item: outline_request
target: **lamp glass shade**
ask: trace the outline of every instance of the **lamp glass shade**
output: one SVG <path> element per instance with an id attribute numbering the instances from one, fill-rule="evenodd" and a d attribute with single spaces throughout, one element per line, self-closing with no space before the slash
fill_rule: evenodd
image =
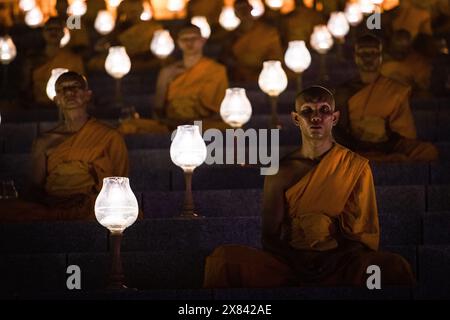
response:
<path id="1" fill-rule="evenodd" d="M 77 16 L 82 16 L 86 13 L 87 9 L 87 6 L 85 1 L 83 0 L 74 0 L 69 6 L 67 10 L 67 14 Z"/>
<path id="2" fill-rule="evenodd" d="M 172 12 L 178 12 L 184 9 L 185 5 L 185 0 L 167 0 L 167 9 Z"/>
<path id="3" fill-rule="evenodd" d="M 143 4 L 143 10 L 140 16 L 140 20 L 145 21 L 149 21 L 152 19 L 153 15 L 152 11 L 151 10 L 150 4 L 146 1 L 144 1 Z"/>
<path id="4" fill-rule="evenodd" d="M 304 41 L 300 41 L 290 41 L 284 57 L 286 66 L 290 69 L 296 73 L 301 73 L 305 71 L 309 67 L 311 63 L 311 55 L 309 51 L 306 46 Z"/>
<path id="5" fill-rule="evenodd" d="M 151 40 L 150 48 L 153 54 L 158 57 L 158 58 L 163 59 L 170 55 L 173 51 L 175 48 L 174 40 L 172 38 L 168 30 L 156 30 L 153 35 L 152 42 Z"/>
<path id="6" fill-rule="evenodd" d="M 263 0 L 249 0 L 249 2 L 253 9 L 252 8 L 251 15 L 256 18 L 259 17 L 260 17 L 264 14 L 265 10 L 265 7 L 263 2 L 261 1 Z"/>
<path id="7" fill-rule="evenodd" d="M 375 6 L 372 1 L 373 0 L 359 0 L 359 5 L 361 10 L 363 14 L 370 14 L 374 12 L 375 10 Z"/>
<path id="8" fill-rule="evenodd" d="M 136 221 L 139 213 L 139 209 L 137 200 L 131 188 L 127 177 L 108 177 L 103 179 L 103 185 L 101 190 L 95 201 L 95 215 L 97 220 L 100 224 L 108 229 L 113 233 L 122 232 Z"/>
<path id="9" fill-rule="evenodd" d="M 344 12 L 332 12 L 328 21 L 328 22 L 327 26 L 331 34 L 336 38 L 344 38 L 348 33 L 350 29 L 350 27 L 346 17 L 345 16 Z"/>
<path id="10" fill-rule="evenodd" d="M 220 14 L 219 18 L 219 22 L 222 27 L 227 31 L 231 31 L 237 28 L 241 22 L 240 20 L 235 14 L 234 8 L 229 6 L 224 6 Z"/>
<path id="11" fill-rule="evenodd" d="M 42 12 L 38 6 L 35 7 L 27 12 L 24 19 L 25 19 L 25 23 L 29 26 L 33 28 L 40 26 L 43 22 L 43 16 Z"/>
<path id="12" fill-rule="evenodd" d="M 117 8 L 123 0 L 108 0 L 108 6 L 113 8 Z"/>
<path id="13" fill-rule="evenodd" d="M 13 61 L 17 54 L 17 51 L 15 45 L 10 36 L 6 35 L 7 36 L 0 37 L 0 60 L 2 64 L 8 64 L 12 61 Z"/>
<path id="14" fill-rule="evenodd" d="M 345 15 L 347 20 L 351 26 L 356 26 L 360 24 L 362 22 L 363 18 L 363 14 L 360 7 L 358 3 L 352 2 L 348 2 L 345 8 Z"/>
<path id="15" fill-rule="evenodd" d="M 226 91 L 225 96 L 221 104 L 220 109 L 220 114 L 224 122 L 230 125 L 231 127 L 236 128 L 242 127 L 244 124 L 248 122 L 252 114 L 252 107 L 250 102 L 247 97 L 246 92 L 244 88 L 227 88 Z"/>
<path id="16" fill-rule="evenodd" d="M 105 35 L 109 33 L 114 29 L 115 25 L 115 21 L 113 16 L 110 11 L 106 10 L 99 10 L 97 14 L 95 21 L 94 26 L 97 32 L 102 35 Z"/>
<path id="17" fill-rule="evenodd" d="M 270 8 L 274 10 L 279 10 L 283 6 L 284 0 L 265 0 L 266 5 Z"/>
<path id="18" fill-rule="evenodd" d="M 69 71 L 68 69 L 62 68 L 55 68 L 51 70 L 51 75 L 47 83 L 46 90 L 47 95 L 49 99 L 53 101 L 53 100 L 56 95 L 55 86 L 56 82 L 60 75 L 62 75 L 64 73 Z"/>
<path id="19" fill-rule="evenodd" d="M 19 7 L 22 11 L 26 12 L 36 7 L 36 1 L 34 0 L 20 0 L 19 3 Z"/>
<path id="20" fill-rule="evenodd" d="M 371 0 L 374 5 L 381 5 L 384 1 L 385 0 Z"/>
<path id="21" fill-rule="evenodd" d="M 317 25 L 318 26 L 315 26 L 312 35 L 311 33 L 310 43 L 311 47 L 315 50 L 321 54 L 324 54 L 328 52 L 334 43 L 333 38 L 326 25 Z"/>
<path id="22" fill-rule="evenodd" d="M 263 62 L 263 68 L 259 76 L 258 80 L 258 84 L 262 91 L 271 96 L 276 97 L 286 89 L 288 84 L 288 80 L 286 74 L 283 69 L 280 61 L 276 60 L 271 60 Z"/>
<path id="23" fill-rule="evenodd" d="M 105 62 L 105 69 L 109 75 L 117 79 L 119 79 L 128 74 L 131 68 L 131 62 L 129 56 L 127 55 L 125 47 L 121 46 L 114 46 L 109 48 L 108 55 Z"/>
<path id="24" fill-rule="evenodd" d="M 175 135 L 170 148 L 170 156 L 173 163 L 181 168 L 185 171 L 192 171 L 206 160 L 207 152 L 206 145 L 200 133 L 198 125 L 182 125 L 177 127 Z"/>
<path id="25" fill-rule="evenodd" d="M 64 34 L 63 37 L 61 39 L 60 44 L 60 48 L 62 48 L 66 46 L 69 42 L 71 38 L 70 32 L 68 28 L 66 27 L 65 26 L 63 30 Z"/>
<path id="26" fill-rule="evenodd" d="M 190 22 L 200 28 L 201 32 L 203 38 L 207 39 L 209 38 L 211 33 L 211 29 L 206 17 L 202 16 L 193 16 Z"/>

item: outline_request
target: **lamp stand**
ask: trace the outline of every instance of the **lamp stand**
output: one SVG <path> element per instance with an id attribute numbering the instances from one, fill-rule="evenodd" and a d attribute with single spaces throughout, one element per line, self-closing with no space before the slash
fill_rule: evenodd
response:
<path id="1" fill-rule="evenodd" d="M 111 248 L 111 256 L 112 260 L 110 277 L 109 282 L 107 289 L 116 290 L 127 289 L 124 283 L 124 275 L 122 266 L 121 255 L 121 241 L 123 236 L 123 232 L 110 232 L 110 239 L 112 247 Z"/>
<path id="2" fill-rule="evenodd" d="M 296 81 L 297 89 L 297 93 L 300 93 L 303 89 L 303 76 L 302 72 L 301 72 L 297 74 Z"/>
<path id="3" fill-rule="evenodd" d="M 326 65 L 326 53 L 321 53 L 320 56 L 320 62 L 319 77 L 319 81 L 321 82 L 325 82 L 329 80 L 329 78 L 327 74 Z"/>
<path id="4" fill-rule="evenodd" d="M 183 208 L 182 213 L 179 218 L 193 219 L 194 218 L 201 218 L 200 214 L 195 213 L 195 209 L 192 191 L 192 182 L 193 170 L 184 170 L 185 186 L 185 195 Z"/>
<path id="5" fill-rule="evenodd" d="M 123 107 L 124 102 L 123 104 L 122 87 L 121 78 L 116 78 L 115 81 L 115 102 L 118 109 L 119 107 L 120 111 Z"/>
<path id="6" fill-rule="evenodd" d="M 273 129 L 281 129 L 282 127 L 280 122 L 278 116 L 277 110 L 278 96 L 270 96 L 271 110 L 271 119 L 270 128 Z"/>

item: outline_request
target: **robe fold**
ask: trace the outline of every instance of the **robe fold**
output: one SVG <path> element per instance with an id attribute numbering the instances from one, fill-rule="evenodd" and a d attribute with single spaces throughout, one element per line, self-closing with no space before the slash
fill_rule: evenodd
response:
<path id="1" fill-rule="evenodd" d="M 52 69 L 57 68 L 65 68 L 83 75 L 85 74 L 82 58 L 66 49 L 61 49 L 54 57 L 45 63 L 33 69 L 32 76 L 33 96 L 36 103 L 45 105 L 50 103 L 50 100 L 47 95 L 46 90 L 47 83 L 51 75 Z"/>
<path id="2" fill-rule="evenodd" d="M 285 41 L 304 40 L 307 44 L 309 41 L 315 25 L 318 25 L 324 23 L 324 19 L 321 13 L 314 10 L 303 7 L 299 7 L 292 12 L 287 15 L 283 17 L 283 34 Z"/>
<path id="3" fill-rule="evenodd" d="M 402 0 L 400 6 L 399 11 L 397 15 L 392 22 L 392 27 L 394 31 L 398 30 L 403 29 L 407 30 L 411 35 L 413 39 L 420 33 L 432 35 L 431 18 L 430 12 L 417 6 L 410 1 L 412 0 Z"/>
<path id="4" fill-rule="evenodd" d="M 398 255 L 386 252 L 377 251 L 379 244 L 379 225 L 374 184 L 368 160 L 339 145 L 335 146 L 316 166 L 285 192 L 287 225 L 290 230 L 286 239 L 290 245 L 305 262 L 303 272 L 293 270 L 285 259 L 258 249 L 235 245 L 227 245 L 216 248 L 206 260 L 204 287 L 209 288 L 240 287 L 314 286 L 335 286 L 340 285 L 365 286 L 367 278 L 366 270 L 369 265 L 376 264 L 382 269 L 382 284 L 410 285 L 414 283 L 414 278 L 408 262 Z"/>
<path id="5" fill-rule="evenodd" d="M 412 113 L 409 105 L 410 87 L 404 85 L 392 79 L 380 75 L 375 82 L 364 86 L 354 94 L 350 92 L 347 98 L 348 114 L 350 125 L 350 130 L 353 137 L 359 141 L 371 144 L 388 145 L 391 140 L 392 133 L 398 135 L 397 141 L 390 146 L 385 148 L 385 152 L 376 151 L 366 147 L 356 150 L 371 160 L 382 161 L 433 161 L 438 159 L 438 150 L 434 145 L 417 140 L 417 133 Z"/>
<path id="6" fill-rule="evenodd" d="M 281 44 L 280 36 L 277 29 L 262 22 L 257 21 L 251 29 L 239 36 L 232 46 L 232 52 L 236 60 L 236 64 L 233 69 L 233 76 L 235 81 L 256 81 L 262 69 L 264 60 L 278 60 L 283 61 L 283 50 Z"/>
<path id="7" fill-rule="evenodd" d="M 17 200 L 6 201 L 2 202 L 3 209 L 0 215 L 0 221 L 63 220 L 95 219 L 94 210 L 95 200 L 102 187 L 103 178 L 113 176 L 128 176 L 128 152 L 123 139 L 117 131 L 101 123 L 94 119 L 90 119 L 80 130 L 55 147 L 47 151 L 47 174 L 44 188 L 46 196 L 41 203 L 34 203 Z"/>

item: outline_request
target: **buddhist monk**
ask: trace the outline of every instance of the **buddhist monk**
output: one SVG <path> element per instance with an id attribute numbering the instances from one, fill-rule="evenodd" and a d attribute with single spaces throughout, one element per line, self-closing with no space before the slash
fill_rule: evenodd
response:
<path id="1" fill-rule="evenodd" d="M 381 74 L 387 77 L 398 81 L 406 85 L 411 87 L 413 94 L 423 96 L 428 94 L 431 79 L 432 67 L 431 57 L 429 58 L 413 49 L 412 46 L 412 38 L 408 31 L 404 30 L 397 30 L 392 37 L 390 43 L 387 54 L 383 58 L 383 62 L 381 70 Z"/>
<path id="2" fill-rule="evenodd" d="M 280 35 L 277 29 L 264 22 L 260 19 L 256 20 L 252 17 L 251 13 L 252 7 L 247 0 L 235 0 L 234 7 L 237 17 L 242 21 L 237 29 L 231 34 L 229 43 L 224 46 L 226 50 L 222 53 L 222 59 L 230 70 L 234 81 L 251 82 L 256 82 L 262 69 L 264 60 L 283 60 L 283 52 Z"/>
<path id="3" fill-rule="evenodd" d="M 428 34 L 432 35 L 431 18 L 430 12 L 425 9 L 421 8 L 415 4 L 412 0 L 402 0 L 398 9 L 392 22 L 392 27 L 393 31 L 404 29 L 408 31 L 411 35 L 413 39 L 420 33 Z"/>
<path id="4" fill-rule="evenodd" d="M 228 86 L 228 81 L 225 66 L 203 56 L 203 49 L 206 39 L 202 38 L 200 29 L 196 25 L 188 24 L 180 29 L 177 36 L 177 43 L 183 54 L 183 59 L 172 64 L 162 69 L 158 77 L 154 105 L 154 116 L 159 122 L 151 120 L 132 119 L 121 124 L 120 130 L 125 133 L 156 132 L 165 132 L 161 125 L 165 123 L 170 130 L 178 125 L 199 120 L 203 120 L 203 128 L 214 128 L 223 129 L 227 126 L 219 117 L 220 106 Z"/>
<path id="5" fill-rule="evenodd" d="M 55 86 L 56 92 L 55 102 L 64 115 L 64 121 L 53 129 L 43 134 L 34 142 L 32 154 L 32 185 L 28 201 L 20 200 L 4 200 L 1 204 L 0 222 L 14 222 L 44 220 L 86 220 L 95 219 L 94 210 L 95 200 L 102 186 L 103 178 L 113 176 L 128 176 L 128 153 L 122 137 L 116 130 L 99 122 L 88 114 L 86 109 L 92 93 L 88 88 L 86 80 L 77 73 L 71 71 L 61 75 L 58 79 Z"/>
<path id="6" fill-rule="evenodd" d="M 324 18 L 322 14 L 314 9 L 308 8 L 304 5 L 302 0 L 296 0 L 296 9 L 283 17 L 283 37 L 286 42 L 297 40 L 302 40 L 308 43 L 309 41 L 315 25 L 324 24 Z"/>
<path id="7" fill-rule="evenodd" d="M 36 105 L 43 106 L 52 106 L 53 102 L 48 97 L 46 91 L 47 83 L 51 75 L 52 68 L 64 68 L 84 75 L 84 67 L 82 59 L 79 55 L 75 54 L 68 49 L 60 48 L 60 41 L 64 34 L 65 21 L 54 17 L 47 21 L 43 29 L 43 34 L 46 44 L 43 52 L 29 57 L 24 67 L 24 79 L 23 88 L 24 92 L 29 91 L 30 86 L 32 89 L 32 100 Z"/>
<path id="8" fill-rule="evenodd" d="M 278 173 L 265 178 L 262 219 L 262 250 L 238 245 L 227 245 L 216 248 L 206 260 L 204 288 L 248 287 L 311 286 L 366 286 L 367 276 L 367 266 L 376 265 L 380 268 L 382 285 L 413 285 L 414 278 L 409 264 L 400 255 L 378 251 L 380 233 L 375 192 L 371 170 L 367 160 L 335 142 L 332 135 L 332 128 L 337 124 L 339 117 L 332 94 L 324 87 L 314 86 L 303 90 L 296 98 L 295 109 L 291 114 L 293 122 L 300 128 L 302 143 L 299 149 L 282 159 Z"/>
<path id="9" fill-rule="evenodd" d="M 336 129 L 336 140 L 353 150 L 361 153 L 368 158 L 375 161 L 418 161 L 422 162 L 438 160 L 438 151 L 434 145 L 417 140 L 417 135 L 413 116 L 409 105 L 410 87 L 404 85 L 395 80 L 383 76 L 380 72 L 382 60 L 382 43 L 377 37 L 369 34 L 359 37 L 355 45 L 355 61 L 359 71 L 359 77 L 337 88 L 336 95 L 337 105 L 341 112 L 341 119 L 340 124 Z"/>

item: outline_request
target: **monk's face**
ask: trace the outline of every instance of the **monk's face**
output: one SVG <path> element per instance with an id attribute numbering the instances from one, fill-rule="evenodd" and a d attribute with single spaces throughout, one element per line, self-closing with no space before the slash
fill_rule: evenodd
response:
<path id="1" fill-rule="evenodd" d="M 298 99 L 296 103 L 296 111 L 291 113 L 294 124 L 299 127 L 302 133 L 302 136 L 308 138 L 316 140 L 328 139 L 332 138 L 332 128 L 336 125 L 339 118 L 339 111 L 335 111 L 333 107 L 327 102 L 305 102 L 300 99 Z"/>
<path id="2" fill-rule="evenodd" d="M 79 81 L 75 79 L 69 79 L 57 83 L 55 87 L 56 95 L 54 100 L 58 107 L 62 109 L 62 111 L 72 111 L 76 110 L 85 111 L 87 107 L 92 94 L 92 92 L 86 88 L 84 84 Z"/>
<path id="3" fill-rule="evenodd" d="M 382 51 L 381 47 L 377 46 L 356 46 L 355 51 L 355 62 L 359 70 L 365 72 L 378 72 L 381 66 L 382 60 Z"/>
<path id="4" fill-rule="evenodd" d="M 59 45 L 59 44 L 61 40 L 64 35 L 63 26 L 58 23 L 50 23 L 45 26 L 43 30 L 43 36 L 47 44 Z"/>
<path id="5" fill-rule="evenodd" d="M 194 54 L 201 54 L 205 43 L 205 39 L 201 37 L 201 34 L 200 34 L 194 30 L 190 31 L 191 30 L 186 30 L 179 34 L 177 41 L 177 43 L 180 48 L 183 52 L 183 54 L 191 55 Z"/>

